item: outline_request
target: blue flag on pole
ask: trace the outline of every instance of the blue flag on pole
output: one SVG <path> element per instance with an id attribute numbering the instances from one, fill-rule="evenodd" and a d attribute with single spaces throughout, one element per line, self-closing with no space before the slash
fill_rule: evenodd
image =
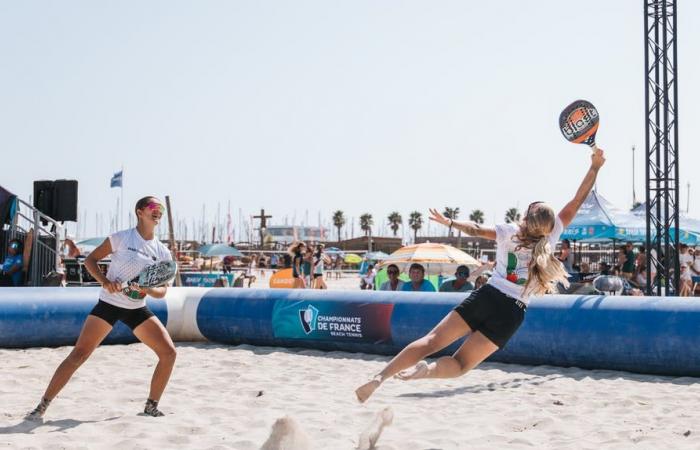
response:
<path id="1" fill-rule="evenodd" d="M 110 182 L 110 188 L 118 187 L 122 187 L 122 179 L 123 171 L 118 171 L 120 172 L 115 173 L 111 179 Z"/>

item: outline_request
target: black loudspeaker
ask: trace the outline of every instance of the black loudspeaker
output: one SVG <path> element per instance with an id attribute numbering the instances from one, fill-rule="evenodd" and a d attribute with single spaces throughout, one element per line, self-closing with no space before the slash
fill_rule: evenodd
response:
<path id="1" fill-rule="evenodd" d="M 34 181 L 33 190 L 33 206 L 45 215 L 52 217 L 53 211 L 53 203 L 54 181 L 46 180 Z"/>
<path id="2" fill-rule="evenodd" d="M 53 199 L 53 205 L 51 217 L 55 220 L 60 222 L 67 221 L 77 221 L 78 209 L 78 184 L 77 180 L 57 180 L 54 182 Z"/>

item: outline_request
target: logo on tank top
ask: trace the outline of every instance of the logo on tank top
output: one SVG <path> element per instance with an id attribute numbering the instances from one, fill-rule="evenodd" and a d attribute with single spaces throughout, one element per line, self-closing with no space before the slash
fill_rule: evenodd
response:
<path id="1" fill-rule="evenodd" d="M 508 252 L 507 256 L 506 279 L 511 282 L 520 285 L 525 285 L 527 281 L 528 271 L 528 265 L 531 255 L 527 252 L 519 251 L 521 252 Z"/>
<path id="2" fill-rule="evenodd" d="M 141 250 L 131 247 L 127 247 L 127 250 L 134 252 L 151 259 L 154 261 L 158 261 L 156 257 L 145 252 Z"/>

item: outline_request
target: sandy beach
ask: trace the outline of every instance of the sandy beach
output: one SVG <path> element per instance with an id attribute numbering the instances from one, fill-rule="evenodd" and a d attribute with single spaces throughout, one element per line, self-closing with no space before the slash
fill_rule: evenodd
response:
<path id="1" fill-rule="evenodd" d="M 203 343 L 178 343 L 178 362 L 161 404 L 166 417 L 155 418 L 140 416 L 156 357 L 142 344 L 100 347 L 51 406 L 43 423 L 24 422 L 21 417 L 35 405 L 55 367 L 69 351 L 70 347 L 17 350 L 0 350 L 0 397 L 3 403 L 0 418 L 0 448 L 93 449 L 182 448 L 215 449 L 258 449 L 265 442 L 276 419 L 290 415 L 310 438 L 311 448 L 356 449 L 361 432 L 370 425 L 376 413 L 389 405 L 395 414 L 393 424 L 384 430 L 376 449 L 468 449 L 519 448 L 583 449 L 658 448 L 700 448 L 700 389 L 695 378 L 669 378 L 608 371 L 592 371 L 486 363 L 461 379 L 405 382 L 391 380 L 384 385 L 366 405 L 357 404 L 352 391 L 368 375 L 377 371 L 388 358 L 369 355 L 279 348 L 233 347 Z"/>

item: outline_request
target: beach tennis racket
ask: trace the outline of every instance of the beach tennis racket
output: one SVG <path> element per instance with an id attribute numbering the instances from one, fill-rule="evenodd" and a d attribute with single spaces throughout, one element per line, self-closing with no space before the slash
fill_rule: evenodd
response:
<path id="1" fill-rule="evenodd" d="M 163 261 L 149 266 L 142 270 L 139 275 L 129 282 L 124 284 L 122 291 L 125 295 L 131 299 L 139 300 L 145 296 L 138 291 L 130 288 L 131 284 L 136 284 L 142 288 L 148 288 L 159 287 L 167 284 L 175 277 L 177 270 L 177 264 L 173 261 Z"/>
<path id="2" fill-rule="evenodd" d="M 560 129 L 565 138 L 570 142 L 589 145 L 593 151 L 597 150 L 595 139 L 599 124 L 599 114 L 596 108 L 590 102 L 583 100 L 577 100 L 566 107 L 561 113 L 559 119 L 559 123 Z"/>

